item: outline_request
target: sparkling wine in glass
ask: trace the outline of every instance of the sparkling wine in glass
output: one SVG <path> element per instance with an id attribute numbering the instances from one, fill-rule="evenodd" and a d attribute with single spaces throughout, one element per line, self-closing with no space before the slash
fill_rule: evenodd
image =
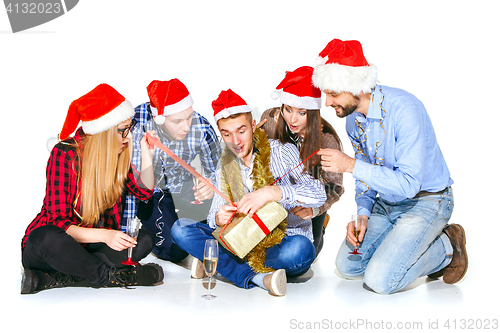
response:
<path id="1" fill-rule="evenodd" d="M 358 241 L 359 242 L 358 236 L 359 236 L 361 229 L 361 224 L 362 218 L 359 216 L 355 214 L 353 215 L 352 216 L 352 220 L 354 223 L 354 227 L 353 231 L 352 231 L 355 237 Z M 356 246 L 352 252 L 348 252 L 351 254 L 357 255 L 361 255 L 363 253 L 358 252 L 358 247 Z"/>
<path id="2" fill-rule="evenodd" d="M 201 166 L 201 162 L 198 154 L 193 160 L 191 163 L 191 165 L 196 172 L 203 176 L 203 171 Z M 193 182 L 194 186 L 198 186 L 200 182 L 200 180 L 194 176 L 193 177 Z M 198 200 L 198 199 L 193 200 L 195 201 L 191 201 L 191 204 L 203 204 L 203 202 Z"/>
<path id="3" fill-rule="evenodd" d="M 194 186 L 198 186 L 198 185 L 200 182 L 198 178 L 194 177 L 193 178 L 193 182 Z M 195 201 L 191 201 L 191 204 L 203 204 L 203 201 L 199 201 L 197 198 Z M 198 172 L 200 171 L 198 170 L 197 170 Z"/>
<path id="4" fill-rule="evenodd" d="M 216 271 L 218 259 L 218 244 L 217 240 L 213 239 L 208 239 L 205 243 L 204 254 L 204 258 L 203 262 L 205 271 L 209 278 L 208 285 L 208 290 L 207 294 L 203 295 L 202 294 L 202 298 L 209 300 L 216 298 L 216 296 L 211 294 L 211 279 Z"/>
<path id="5" fill-rule="evenodd" d="M 131 237 L 135 239 L 137 239 L 141 223 L 140 218 L 137 217 L 133 218 L 127 219 L 127 234 Z M 129 265 L 134 266 L 138 265 L 138 263 L 134 261 L 131 260 L 133 247 L 129 247 L 128 250 L 128 259 L 125 261 L 120 262 L 125 265 Z"/>

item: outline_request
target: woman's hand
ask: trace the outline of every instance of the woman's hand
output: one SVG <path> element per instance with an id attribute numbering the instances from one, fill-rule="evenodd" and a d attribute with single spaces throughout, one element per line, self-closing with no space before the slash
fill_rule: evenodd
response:
<path id="1" fill-rule="evenodd" d="M 100 242 L 104 243 L 114 250 L 121 251 L 125 249 L 130 247 L 134 247 L 137 243 L 135 239 L 124 233 L 120 231 L 111 229 L 93 228 L 79 227 L 81 226 L 71 225 L 66 231 L 66 233 L 75 239 L 79 243 L 96 243 Z"/>
<path id="2" fill-rule="evenodd" d="M 304 207 L 296 206 L 291 210 L 289 211 L 293 214 L 303 219 L 311 219 L 313 216 L 313 209 Z"/>
<path id="3" fill-rule="evenodd" d="M 130 247 L 134 247 L 137 243 L 136 239 L 135 239 L 124 233 L 120 231 L 116 230 L 104 229 L 100 229 L 105 232 L 104 238 L 104 242 L 112 249 L 116 251 L 121 251 Z"/>

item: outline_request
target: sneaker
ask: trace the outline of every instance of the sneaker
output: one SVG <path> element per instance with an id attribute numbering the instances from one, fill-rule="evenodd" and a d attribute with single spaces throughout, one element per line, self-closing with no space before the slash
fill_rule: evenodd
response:
<path id="1" fill-rule="evenodd" d="M 203 262 L 202 262 L 198 259 L 194 257 L 193 258 L 191 268 L 191 278 L 196 279 L 201 279 L 207 276 L 207 275 L 204 268 Z"/>
<path id="2" fill-rule="evenodd" d="M 276 296 L 285 296 L 287 291 L 287 281 L 286 272 L 283 268 L 269 274 L 264 277 L 264 285 L 271 295 Z"/>
<path id="3" fill-rule="evenodd" d="M 163 280 L 164 276 L 163 268 L 159 265 L 154 263 L 149 263 L 143 266 L 120 268 L 122 269 L 117 269 L 113 266 L 110 270 L 110 280 L 107 286 L 110 287 L 117 287 L 140 286 L 151 286 L 155 285 Z"/>

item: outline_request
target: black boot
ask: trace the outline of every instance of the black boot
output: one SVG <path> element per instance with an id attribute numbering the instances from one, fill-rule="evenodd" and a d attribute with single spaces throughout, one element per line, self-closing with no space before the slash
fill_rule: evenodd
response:
<path id="1" fill-rule="evenodd" d="M 110 280 L 107 287 L 117 287 L 140 286 L 151 286 L 156 284 L 162 281 L 164 277 L 163 270 L 161 266 L 153 263 L 149 263 L 143 266 L 120 268 L 122 269 L 117 269 L 114 267 L 110 268 Z"/>
<path id="2" fill-rule="evenodd" d="M 80 281 L 81 279 L 73 276 L 60 273 L 55 271 L 51 272 L 47 272 L 36 270 L 24 269 L 23 274 L 21 285 L 21 294 L 34 294 L 40 291 L 48 289 L 63 287 L 68 286 Z"/>

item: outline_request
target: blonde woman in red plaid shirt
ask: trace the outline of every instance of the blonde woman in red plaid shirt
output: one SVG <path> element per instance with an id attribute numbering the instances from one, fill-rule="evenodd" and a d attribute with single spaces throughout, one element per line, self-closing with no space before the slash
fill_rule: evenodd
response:
<path id="1" fill-rule="evenodd" d="M 48 161 L 46 174 L 47 178 L 46 193 L 41 211 L 27 228 L 22 241 L 22 262 L 24 269 L 21 290 L 21 294 L 29 294 L 56 287 L 71 286 L 90 286 L 95 287 L 141 285 L 153 285 L 163 280 L 163 269 L 154 263 L 136 267 L 122 265 L 121 261 L 127 258 L 127 248 L 134 247 L 132 260 L 138 261 L 149 254 L 153 246 L 153 238 L 149 232 L 141 230 L 136 240 L 119 230 L 124 194 L 130 193 L 145 201 L 151 197 L 154 180 L 151 164 L 151 157 L 144 137 L 141 143 L 143 147 L 141 173 L 131 165 L 131 151 L 130 147 L 134 110 L 130 102 L 109 85 L 102 83 L 87 94 L 72 102 L 59 137 L 60 141 L 52 150 Z M 77 128 L 81 120 L 82 125 L 71 138 L 70 136 Z"/>

